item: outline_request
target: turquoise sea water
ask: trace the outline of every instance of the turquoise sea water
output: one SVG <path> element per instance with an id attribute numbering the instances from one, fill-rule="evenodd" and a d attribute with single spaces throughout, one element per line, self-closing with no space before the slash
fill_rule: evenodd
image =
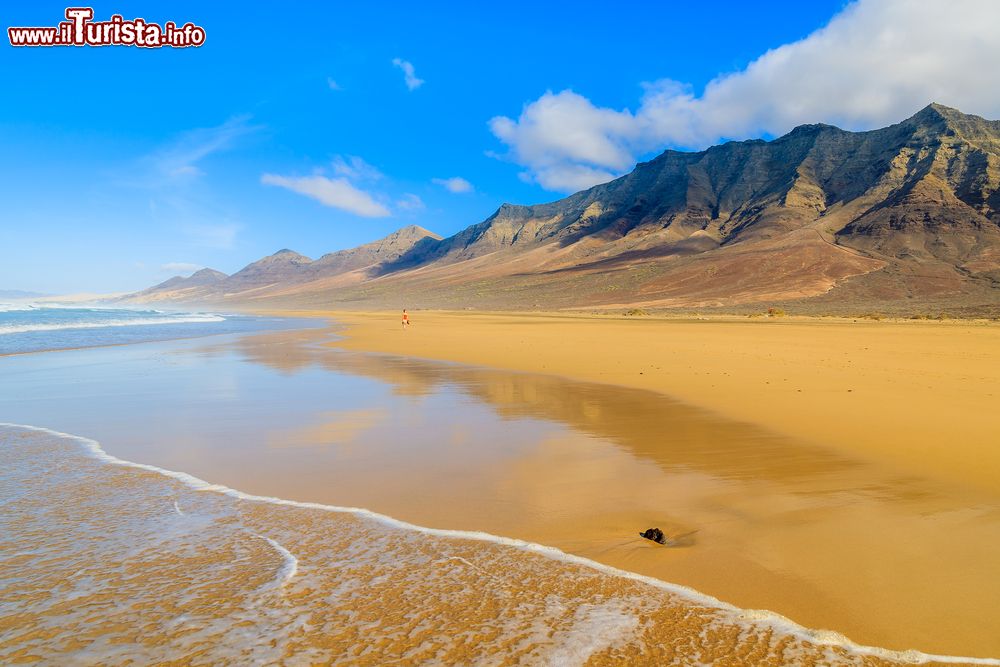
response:
<path id="1" fill-rule="evenodd" d="M 108 307 L 57 306 L 28 303 L 0 303 L 0 354 L 9 354 L 81 347 L 90 347 L 220 334 L 289 328 L 289 320 L 207 312 Z"/>

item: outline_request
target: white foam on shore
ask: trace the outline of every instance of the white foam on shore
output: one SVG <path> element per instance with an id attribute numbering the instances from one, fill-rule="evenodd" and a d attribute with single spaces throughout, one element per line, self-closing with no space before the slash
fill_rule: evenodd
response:
<path id="1" fill-rule="evenodd" d="M 169 324 L 192 323 L 223 322 L 226 318 L 216 315 L 187 315 L 176 317 L 121 319 L 85 322 L 47 323 L 11 325 L 0 326 L 0 335 L 35 332 L 65 330 L 87 329 Z"/>
<path id="2" fill-rule="evenodd" d="M 574 615 L 574 622 L 569 629 L 558 631 L 551 638 L 553 644 L 544 655 L 544 663 L 554 665 L 583 665 L 595 654 L 610 647 L 623 645 L 632 637 L 639 626 L 639 619 L 612 601 L 600 604 L 583 603 L 577 608 Z"/>
<path id="3" fill-rule="evenodd" d="M 0 312 L 20 312 L 34 310 L 38 307 L 33 304 L 25 303 L 0 303 Z"/>
<path id="4" fill-rule="evenodd" d="M 387 526 L 438 537 L 488 542 L 543 556 L 550 559 L 585 567 L 613 576 L 641 582 L 727 614 L 734 620 L 769 626 L 778 632 L 791 635 L 817 646 L 838 647 L 854 654 L 913 664 L 939 663 L 956 664 L 994 665 L 1000 667 L 1000 658 L 979 658 L 925 653 L 917 650 L 900 651 L 859 644 L 834 631 L 808 629 L 779 614 L 766 610 L 749 610 L 740 608 L 688 587 L 606 565 L 547 546 L 483 532 L 430 528 L 413 524 L 362 508 L 329 505 L 249 494 L 224 486 L 207 482 L 187 473 L 167 470 L 156 466 L 129 461 L 107 454 L 96 440 L 35 426 L 0 422 L 0 427 L 33 431 L 76 442 L 96 459 L 115 465 L 150 471 L 179 481 L 195 490 L 222 494 L 244 501 L 275 504 L 359 516 Z M 276 542 L 260 535 L 286 559 L 279 575 L 285 582 L 296 574 L 298 562 L 293 555 Z"/>
<path id="5" fill-rule="evenodd" d="M 283 563 L 276 576 L 273 582 L 274 587 L 283 587 L 296 575 L 298 568 L 298 559 L 282 545 L 269 537 L 258 535 L 257 537 L 267 542 L 283 558 Z"/>
<path id="6" fill-rule="evenodd" d="M 164 314 L 172 312 L 183 313 L 187 311 L 175 310 L 171 311 L 152 308 L 138 308 L 128 305 L 119 305 L 107 303 L 81 302 L 76 303 L 68 302 L 61 302 L 16 300 L 12 302 L 6 302 L 0 303 L 0 312 L 49 311 L 57 311 L 70 310 L 82 312 L 97 312 L 101 313 L 116 312 L 130 312 Z"/>

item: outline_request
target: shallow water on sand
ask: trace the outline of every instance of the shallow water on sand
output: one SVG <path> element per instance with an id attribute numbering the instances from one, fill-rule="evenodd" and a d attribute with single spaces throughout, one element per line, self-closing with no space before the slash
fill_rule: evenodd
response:
<path id="1" fill-rule="evenodd" d="M 689 585 L 746 608 L 773 608 L 810 627 L 831 627 L 868 644 L 967 655 L 997 655 L 1000 630 L 995 612 L 1000 515 L 996 500 L 944 488 L 720 419 L 646 392 L 450 365 L 330 350 L 317 331 L 0 358 L 0 421 L 36 424 L 98 439 L 108 454 L 189 474 L 252 494 L 306 502 L 363 507 L 424 526 L 491 533 L 548 545 L 619 568 Z M 720 603 L 620 577 L 521 546 L 409 530 L 363 514 L 337 513 L 198 491 L 154 471 L 110 465 L 73 440 L 8 428 L 0 437 L 4 522 L 0 591 L 0 638 L 0 663 L 25 650 L 51 658 L 68 649 L 86 660 L 136 654 L 152 659 L 269 660 L 294 654 L 296 663 L 348 655 L 360 662 L 429 661 L 610 662 L 627 658 L 741 664 L 751 662 L 848 662 L 875 657 L 825 646 L 790 624 L 756 621 Z M 657 524 L 674 539 L 669 549 L 638 538 L 637 532 Z"/>
<path id="2" fill-rule="evenodd" d="M 420 664 L 615 664 L 645 661 L 655 664 L 881 664 L 882 658 L 823 644 L 825 637 L 807 637 L 779 619 L 755 618 L 705 599 L 597 570 L 530 547 L 496 540 L 427 534 L 363 512 L 334 511 L 251 498 L 188 478 L 107 460 L 93 441 L 0 425 L 0 481 L 4 490 L 0 619 L 2 662 L 92 663 L 173 661 L 203 664 L 386 664 L 393 662 Z"/>

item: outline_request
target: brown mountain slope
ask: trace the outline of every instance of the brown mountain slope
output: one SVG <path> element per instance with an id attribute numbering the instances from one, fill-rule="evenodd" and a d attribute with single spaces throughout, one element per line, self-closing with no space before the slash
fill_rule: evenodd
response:
<path id="1" fill-rule="evenodd" d="M 129 296 L 126 300 L 137 301 L 183 301 L 196 300 L 206 293 L 211 293 L 216 285 L 227 278 L 227 274 L 208 268 L 204 268 L 187 277 L 175 276 L 150 288 Z"/>
<path id="2" fill-rule="evenodd" d="M 422 247 L 434 245 L 443 238 L 419 226 L 408 226 L 374 242 L 353 248 L 326 254 L 311 265 L 309 277 L 313 278 L 334 275 L 395 261 L 408 252 L 419 252 Z"/>
<path id="3" fill-rule="evenodd" d="M 228 303 L 279 297 L 283 293 L 319 290 L 340 279 L 349 284 L 363 279 L 370 271 L 386 262 L 396 260 L 404 253 L 427 243 L 438 242 L 442 237 L 418 226 L 409 226 L 371 243 L 354 248 L 330 253 L 314 261 L 287 248 L 252 263 L 230 276 L 213 270 L 210 280 L 205 269 L 186 279 L 177 277 L 126 298 L 133 301 L 187 301 L 207 303 Z"/>
<path id="4" fill-rule="evenodd" d="M 448 307 L 617 307 L 630 304 L 658 307 L 730 307 L 761 302 L 890 305 L 903 301 L 995 306 L 1000 302 L 1000 124 L 933 104 L 897 125 L 867 132 L 850 132 L 826 125 L 804 125 L 775 140 L 731 142 L 694 153 L 667 151 L 618 179 L 550 203 L 531 206 L 503 205 L 489 218 L 446 239 L 424 238 L 400 253 L 386 253 L 349 281 L 341 270 L 334 277 L 298 272 L 252 293 L 213 295 L 226 301 L 279 299 L 304 305 L 398 305 Z M 330 264 L 349 267 L 348 258 L 362 249 L 330 254 Z"/>

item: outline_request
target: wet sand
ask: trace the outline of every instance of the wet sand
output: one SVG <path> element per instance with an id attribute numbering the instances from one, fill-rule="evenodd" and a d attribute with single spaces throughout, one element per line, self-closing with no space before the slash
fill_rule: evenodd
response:
<path id="1" fill-rule="evenodd" d="M 718 479 L 665 487 L 635 468 L 602 477 L 602 496 L 588 502 L 570 530 L 581 530 L 587 512 L 610 523 L 674 518 L 673 531 L 708 525 L 699 536 L 714 546 L 668 557 L 604 554 L 597 559 L 692 586 L 744 606 L 759 606 L 778 610 L 813 627 L 835 627 L 860 640 L 881 645 L 977 646 L 982 655 L 1000 651 L 1000 626 L 975 624 L 975 617 L 994 618 L 1000 572 L 1000 413 L 994 408 L 1000 395 L 1000 327 L 990 324 L 800 320 L 746 322 L 737 320 L 677 321 L 428 312 L 414 314 L 411 328 L 403 333 L 392 314 L 338 315 L 348 339 L 337 346 L 547 373 L 656 391 L 788 438 L 806 455 L 760 456 L 714 449 L 714 434 L 694 438 L 697 459 L 740 468 L 748 484 L 726 495 L 726 484 L 707 492 Z M 827 466 L 840 459 L 881 469 L 879 481 L 846 475 L 830 486 L 831 477 L 800 475 L 799 484 L 775 492 L 757 493 L 772 475 L 795 477 L 795 469 Z M 552 472 L 586 478 L 588 470 L 562 470 L 555 442 L 550 456 L 523 466 L 521 475 L 535 475 L 538 488 Z M 622 489 L 654 507 L 678 511 L 622 516 L 610 509 Z M 660 424 L 654 418 L 634 421 L 635 438 L 654 450 Z M 900 499 L 898 503 L 862 503 L 844 497 L 843 512 L 830 507 L 844 490 Z M 727 497 L 714 511 L 690 513 L 692 496 Z M 963 600 L 963 620 L 942 611 L 944 599 Z M 622 422 L 635 418 L 631 405 L 617 406 Z M 530 537 L 543 542 L 557 538 L 550 534 Z M 947 575 L 935 564 L 947 563 Z"/>
<path id="2" fill-rule="evenodd" d="M 988 492 L 955 484 L 950 480 L 921 477 L 841 451 L 780 435 L 764 428 L 730 420 L 650 391 L 604 384 L 573 382 L 551 376 L 430 363 L 408 358 L 318 354 L 312 357 L 331 369 L 386 379 L 415 396 L 439 386 L 457 386 L 509 418 L 530 417 L 550 420 L 573 427 L 506 457 L 467 460 L 455 450 L 496 451 L 504 440 L 491 433 L 459 433 L 450 452 L 415 460 L 384 443 L 421 438 L 406 431 L 361 435 L 372 415 L 329 415 L 316 425 L 284 435 L 286 442 L 338 442 L 345 431 L 352 432 L 352 444 L 372 461 L 407 460 L 407 475 L 378 485 L 377 463 L 368 473 L 345 478 L 337 496 L 422 525 L 487 531 L 553 546 L 613 566 L 689 586 L 744 608 L 772 609 L 809 627 L 836 629 L 858 642 L 892 648 L 981 655 L 1000 654 L 1000 620 L 993 610 L 1000 597 L 1000 498 Z M 244 341 L 244 350 L 261 361 L 284 365 L 289 362 L 261 337 Z M 638 530 L 657 525 L 676 541 L 669 549 L 638 538 Z"/>
<path id="3" fill-rule="evenodd" d="M 53 373 L 39 378 L 36 359 L 8 360 L 23 399 L 22 418 L 36 423 L 48 413 L 60 414 L 64 430 L 97 436 L 112 454 L 189 473 L 251 493 L 300 501 L 363 507 L 424 526 L 486 532 L 548 545 L 615 567 L 685 585 L 746 609 L 773 609 L 811 628 L 831 628 L 865 644 L 956 655 L 1000 656 L 1000 622 L 994 610 L 1000 595 L 1000 502 L 991 491 L 955 483 L 951 476 L 922 476 L 846 449 L 822 446 L 678 402 L 658 392 L 619 385 L 338 350 L 323 332 L 307 330 L 150 349 L 179 380 L 165 385 L 156 368 L 130 367 L 96 351 L 66 354 L 87 374 L 119 372 L 100 388 L 84 384 L 73 369 L 60 368 L 59 355 L 45 355 Z M 399 401 L 352 401 L 370 382 L 389 387 Z M 637 531 L 656 524 L 674 540 L 669 548 L 640 539 Z M 368 325 L 390 337 L 415 334 L 418 324 L 403 335 L 389 318 Z M 226 395 L 242 410 L 230 415 L 205 400 Z M 349 377 L 364 381 L 340 393 L 326 378 Z M 51 387 L 66 384 L 65 403 L 57 403 Z M 147 376 L 150 384 L 114 388 Z"/>
<path id="4" fill-rule="evenodd" d="M 403 334 L 396 313 L 335 313 L 348 339 L 340 347 L 451 361 L 511 370 L 553 374 L 578 380 L 607 383 L 656 391 L 736 420 L 921 475 L 1000 493 L 1000 323 L 842 320 L 830 318 L 717 318 L 702 320 L 434 312 L 413 312 L 411 328 Z"/>
<path id="5" fill-rule="evenodd" d="M 6 567 L 0 574 L 0 659 L 6 664 L 252 664 L 525 664 L 882 665 L 921 656 L 889 656 L 878 650 L 842 648 L 837 637 L 814 635 L 779 619 L 744 613 L 696 595 L 598 569 L 528 545 L 415 529 L 370 514 L 269 501 L 210 486 L 197 480 L 110 459 L 93 443 L 53 433 L 0 426 L 0 482 L 11 495 L 0 518 L 0 558 Z"/>

